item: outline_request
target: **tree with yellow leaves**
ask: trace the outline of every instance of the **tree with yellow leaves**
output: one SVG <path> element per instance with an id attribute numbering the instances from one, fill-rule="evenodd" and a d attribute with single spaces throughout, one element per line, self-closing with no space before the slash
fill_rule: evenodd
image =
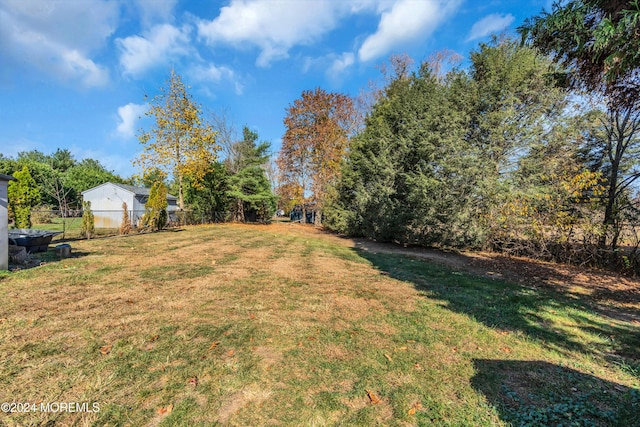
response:
<path id="1" fill-rule="evenodd" d="M 143 153 L 133 162 L 141 167 L 145 175 L 150 172 L 162 171 L 167 175 L 173 175 L 178 186 L 179 209 L 184 209 L 183 186 L 183 181 L 185 177 L 189 178 L 192 185 L 197 188 L 202 187 L 202 181 L 212 163 L 216 160 L 219 147 L 216 141 L 216 133 L 211 125 L 201 119 L 202 111 L 199 105 L 194 102 L 185 85 L 178 74 L 172 69 L 166 87 L 161 88 L 161 93 L 154 97 L 150 103 L 150 110 L 145 114 L 155 119 L 155 125 L 148 131 L 141 131 L 138 138 L 143 147 Z"/>

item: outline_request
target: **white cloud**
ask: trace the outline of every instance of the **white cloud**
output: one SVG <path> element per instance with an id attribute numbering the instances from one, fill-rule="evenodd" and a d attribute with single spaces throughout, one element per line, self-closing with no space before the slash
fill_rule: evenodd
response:
<path id="1" fill-rule="evenodd" d="M 427 37 L 456 10 L 461 3 L 461 0 L 397 0 L 390 9 L 383 12 L 376 32 L 365 39 L 358 52 L 359 60 L 366 61 L 376 59 L 388 53 L 401 44 L 413 41 L 423 40 Z"/>
<path id="2" fill-rule="evenodd" d="M 149 108 L 148 104 L 140 104 L 130 103 L 120 107 L 117 110 L 120 121 L 117 126 L 117 133 L 125 138 L 132 138 L 135 134 L 135 126 L 140 117 L 146 113 Z"/>
<path id="3" fill-rule="evenodd" d="M 190 75 L 196 80 L 201 81 L 205 81 L 220 82 L 223 77 L 229 78 L 233 78 L 233 71 L 225 66 L 217 67 L 213 64 L 206 65 L 208 66 L 199 65 L 195 67 L 190 71 Z"/>
<path id="4" fill-rule="evenodd" d="M 182 56 L 184 56 L 191 52 L 189 35 L 190 29 L 186 26 L 178 28 L 168 24 L 154 26 L 142 36 L 137 35 L 115 40 L 120 52 L 120 63 L 124 70 L 124 74 L 138 77 L 147 70 L 159 64 L 163 64 Z"/>
<path id="5" fill-rule="evenodd" d="M 32 68 L 63 81 L 78 81 L 84 86 L 89 87 L 105 85 L 108 80 L 108 70 L 90 59 L 91 53 L 103 47 L 115 30 L 119 16 L 118 3 L 99 0 L 90 2 L 82 1 L 65 1 L 53 2 L 45 0 L 5 0 L 0 3 L 0 62 L 13 64 L 28 69 Z"/>
<path id="6" fill-rule="evenodd" d="M 340 56 L 334 59 L 333 63 L 327 72 L 330 77 L 336 78 L 340 76 L 344 71 L 355 63 L 355 55 L 351 52 L 345 52 Z"/>
<path id="7" fill-rule="evenodd" d="M 509 14 L 504 15 L 496 14 L 491 14 L 476 22 L 472 27 L 466 41 L 470 41 L 482 38 L 491 34 L 499 32 L 503 30 L 513 23 L 515 19 L 513 15 Z"/>
<path id="8" fill-rule="evenodd" d="M 278 1 L 266 0 L 232 0 L 229 6 L 223 7 L 218 17 L 210 21 L 200 21 L 198 25 L 198 35 L 212 46 L 219 42 L 229 43 L 235 46 L 259 47 L 260 53 L 256 62 L 258 66 L 264 67 L 276 60 L 287 58 L 291 48 L 297 45 L 308 45 L 314 43 L 326 33 L 334 29 L 342 17 L 368 9 L 374 9 L 390 0 L 353 0 L 349 1 L 299 0 Z"/>
<path id="9" fill-rule="evenodd" d="M 233 83 L 235 94 L 240 95 L 243 93 L 244 87 L 237 78 L 233 70 L 225 66 L 218 67 L 213 64 L 205 65 L 197 65 L 191 68 L 191 69 L 188 73 L 191 78 L 195 81 L 206 83 L 208 82 L 219 83 L 222 81 L 227 81 Z"/>
<path id="10" fill-rule="evenodd" d="M 177 0 L 135 0 L 133 3 L 138 11 L 141 20 L 144 26 L 148 27 L 157 22 L 172 22 L 174 18 L 174 13 Z"/>

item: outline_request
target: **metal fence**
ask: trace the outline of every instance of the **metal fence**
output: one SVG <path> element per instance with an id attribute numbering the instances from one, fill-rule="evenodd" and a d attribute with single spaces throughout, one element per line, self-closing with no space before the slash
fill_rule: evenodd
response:
<path id="1" fill-rule="evenodd" d="M 33 210 L 31 218 L 34 228 L 61 232 L 54 240 L 81 238 L 82 220 L 83 210 L 69 210 L 65 211 L 53 210 Z M 206 224 L 228 222 L 233 219 L 228 212 L 205 212 L 175 211 L 168 213 L 167 227 L 173 227 L 185 225 Z M 111 235 L 118 234 L 123 221 L 124 214 L 123 210 L 93 210 L 95 235 Z M 128 216 L 134 230 L 143 228 L 142 219 L 145 212 L 144 210 L 128 210 Z"/>

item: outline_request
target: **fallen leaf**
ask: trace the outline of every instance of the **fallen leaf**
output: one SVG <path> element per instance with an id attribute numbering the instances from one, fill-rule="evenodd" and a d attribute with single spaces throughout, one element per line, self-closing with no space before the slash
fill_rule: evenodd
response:
<path id="1" fill-rule="evenodd" d="M 215 341 L 210 345 L 209 350 L 211 350 L 218 346 L 219 344 L 219 342 Z"/>
<path id="2" fill-rule="evenodd" d="M 163 407 L 158 409 L 157 412 L 159 414 L 169 414 L 172 412 L 173 408 L 173 404 L 169 404 L 167 407 Z"/>
<path id="3" fill-rule="evenodd" d="M 511 351 L 512 350 L 508 347 L 503 347 L 499 349 L 501 350 L 500 351 L 504 352 L 505 353 L 510 353 Z"/>
<path id="4" fill-rule="evenodd" d="M 232 356 L 234 355 L 235 351 L 232 349 L 227 352 L 227 356 L 231 357 Z"/>
<path id="5" fill-rule="evenodd" d="M 377 404 L 381 402 L 381 400 L 372 392 L 368 390 L 365 390 L 369 399 L 372 404 Z"/>
<path id="6" fill-rule="evenodd" d="M 104 355 L 108 354 L 111 350 L 113 346 L 111 343 L 110 345 L 106 345 L 101 347 L 100 350 L 100 352 Z"/>
<path id="7" fill-rule="evenodd" d="M 422 370 L 422 368 L 420 364 L 419 363 L 415 363 L 414 366 L 414 368 L 418 370 Z"/>
<path id="8" fill-rule="evenodd" d="M 249 319 L 255 319 L 255 314 L 251 313 L 249 317 L 251 318 Z"/>
<path id="9" fill-rule="evenodd" d="M 194 376 L 190 378 L 189 377 L 188 384 L 194 387 L 196 387 L 198 384 L 198 380 L 197 376 Z"/>
<path id="10" fill-rule="evenodd" d="M 384 357 L 390 362 L 392 362 L 392 358 L 387 354 L 385 352 Z"/>
<path id="11" fill-rule="evenodd" d="M 422 406 L 420 402 L 417 402 L 412 405 L 412 407 L 408 410 L 408 414 L 410 415 L 413 415 L 422 408 Z"/>

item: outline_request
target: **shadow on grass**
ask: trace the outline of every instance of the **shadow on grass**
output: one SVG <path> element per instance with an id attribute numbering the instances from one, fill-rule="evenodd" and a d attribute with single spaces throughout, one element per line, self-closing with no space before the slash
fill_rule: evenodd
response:
<path id="1" fill-rule="evenodd" d="M 487 400 L 496 408 L 501 419 L 515 426 L 613 426 L 627 427 L 640 426 L 640 390 L 631 388 L 590 375 L 542 361 L 522 361 L 474 359 L 475 376 L 471 378 L 471 385 L 486 396 Z"/>
<path id="2" fill-rule="evenodd" d="M 629 322 L 613 321 L 593 311 L 589 304 L 575 296 L 559 293 L 547 288 L 532 288 L 467 273 L 457 272 L 450 268 L 398 254 L 374 253 L 357 249 L 358 254 L 368 260 L 378 269 L 393 278 L 411 283 L 428 297 L 440 301 L 443 306 L 453 311 L 466 314 L 489 327 L 521 333 L 537 341 L 542 345 L 568 355 L 574 351 L 606 358 L 620 366 L 634 376 L 640 378 L 640 328 Z"/>
<path id="3" fill-rule="evenodd" d="M 50 248 L 45 252 L 37 252 L 29 254 L 27 260 L 24 264 L 9 264 L 9 271 L 14 272 L 37 267 L 42 265 L 55 263 L 71 258 L 81 258 L 90 255 L 90 252 L 77 251 L 72 249 L 71 256 L 64 258 L 57 256 L 54 248 Z M 0 281 L 1 279 L 8 276 L 0 276 Z"/>

